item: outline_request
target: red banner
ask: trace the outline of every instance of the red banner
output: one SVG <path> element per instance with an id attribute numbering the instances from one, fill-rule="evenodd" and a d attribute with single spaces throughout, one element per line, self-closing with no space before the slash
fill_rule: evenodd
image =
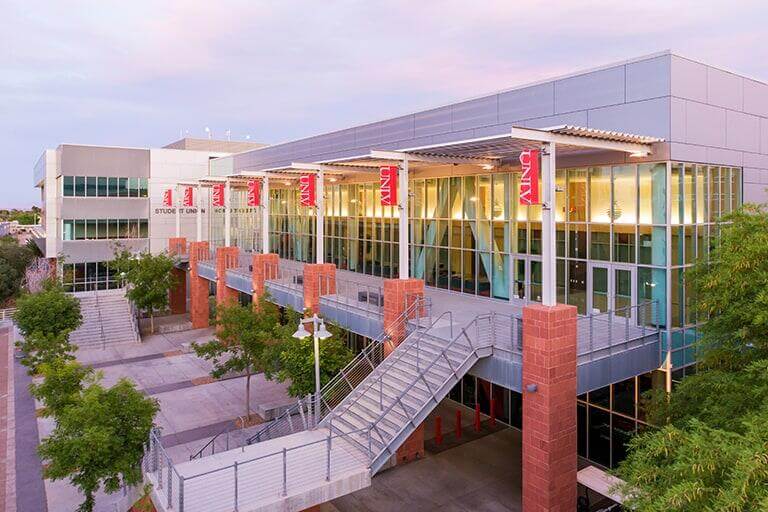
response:
<path id="1" fill-rule="evenodd" d="M 382 206 L 397 206 L 397 190 L 398 166 L 384 166 L 380 167 L 380 181 L 381 203 Z"/>
<path id="2" fill-rule="evenodd" d="M 524 205 L 532 205 L 539 204 L 539 150 L 525 150 L 521 152 L 519 159 L 522 167 L 522 172 L 520 180 L 519 200 L 519 204 Z"/>
<path id="3" fill-rule="evenodd" d="M 166 189 L 163 194 L 163 205 L 169 207 L 173 206 L 172 194 L 172 190 L 170 189 Z"/>
<path id="4" fill-rule="evenodd" d="M 212 201 L 213 207 L 221 207 L 225 206 L 225 183 L 219 183 L 212 186 Z"/>
<path id="5" fill-rule="evenodd" d="M 249 180 L 247 184 L 247 205 L 254 207 L 260 206 L 260 197 L 261 193 L 260 188 L 261 183 L 257 180 Z"/>
<path id="6" fill-rule="evenodd" d="M 193 205 L 193 188 L 191 187 L 185 187 L 184 190 L 183 197 L 183 201 L 182 205 L 185 207 L 192 207 Z"/>
<path id="7" fill-rule="evenodd" d="M 300 176 L 299 186 L 300 192 L 300 202 L 301 206 L 316 206 L 316 174 L 305 174 Z"/>

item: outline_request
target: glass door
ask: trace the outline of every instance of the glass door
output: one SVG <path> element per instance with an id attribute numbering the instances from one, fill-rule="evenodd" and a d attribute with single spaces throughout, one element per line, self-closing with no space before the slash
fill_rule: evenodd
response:
<path id="1" fill-rule="evenodd" d="M 635 267 L 611 265 L 612 264 L 591 263 L 588 282 L 590 303 L 589 310 L 594 314 L 612 311 L 618 316 L 634 316 L 631 306 L 637 303 L 635 272 Z"/>

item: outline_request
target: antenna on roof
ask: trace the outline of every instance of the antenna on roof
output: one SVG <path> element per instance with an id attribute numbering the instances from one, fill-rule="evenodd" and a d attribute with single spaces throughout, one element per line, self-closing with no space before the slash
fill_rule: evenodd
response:
<path id="1" fill-rule="evenodd" d="M 227 129 L 225 133 L 226 133 L 227 141 L 230 141 L 231 131 L 230 129 Z"/>
<path id="2" fill-rule="evenodd" d="M 204 129 L 205 132 L 207 133 L 209 141 L 212 137 L 212 133 L 211 130 L 207 125 Z"/>

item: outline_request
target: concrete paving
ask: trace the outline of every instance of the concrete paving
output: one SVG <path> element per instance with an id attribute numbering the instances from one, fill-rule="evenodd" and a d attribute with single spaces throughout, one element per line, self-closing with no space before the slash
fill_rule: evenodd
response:
<path id="1" fill-rule="evenodd" d="M 326 512 L 356 512 L 447 511 L 520 512 L 521 505 L 521 433 L 513 429 L 507 429 L 435 455 L 381 472 L 372 479 L 371 486 L 323 505 L 320 509 Z"/>

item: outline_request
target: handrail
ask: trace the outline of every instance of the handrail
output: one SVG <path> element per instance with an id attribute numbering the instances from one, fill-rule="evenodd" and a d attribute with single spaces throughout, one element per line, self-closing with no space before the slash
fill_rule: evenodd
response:
<path id="1" fill-rule="evenodd" d="M 341 398 L 339 404 L 357 387 L 350 383 L 349 377 L 353 370 L 361 364 L 367 363 L 372 372 L 383 360 L 383 348 L 386 343 L 391 343 L 388 332 L 383 331 L 377 338 L 373 340 L 354 358 L 322 388 L 320 392 L 321 400 L 329 411 L 333 409 L 325 398 L 334 387 L 342 382 L 347 383 L 350 389 L 345 397 Z M 298 413 L 299 403 L 288 409 L 277 419 L 248 439 L 248 444 L 260 441 L 263 436 L 280 427 Z M 395 328 L 406 327 L 411 315 L 424 307 L 425 298 L 421 297 L 420 300 L 415 300 L 395 321 Z M 319 413 L 322 415 L 322 402 Z"/>
<path id="2" fill-rule="evenodd" d="M 97 316 L 98 314 L 98 320 L 102 343 L 102 349 L 106 349 L 106 342 L 100 308 L 98 294 L 97 290 L 94 294 L 96 306 Z"/>

